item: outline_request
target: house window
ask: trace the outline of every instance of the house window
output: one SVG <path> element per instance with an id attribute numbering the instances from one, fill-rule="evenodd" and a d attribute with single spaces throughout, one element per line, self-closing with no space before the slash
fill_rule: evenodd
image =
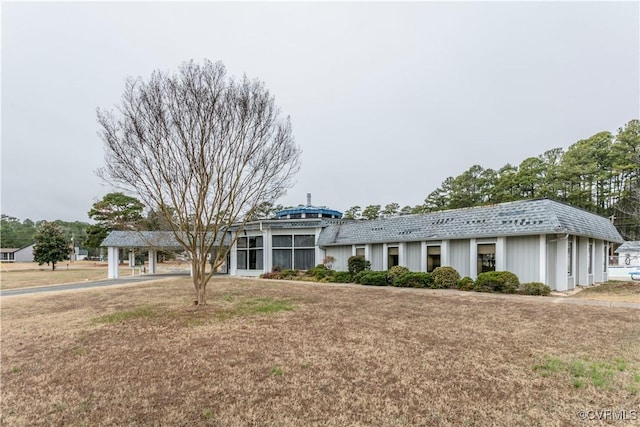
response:
<path id="1" fill-rule="evenodd" d="M 477 272 L 482 273 L 491 271 L 495 271 L 495 244 L 477 244 Z"/>
<path id="2" fill-rule="evenodd" d="M 604 245 L 603 250 L 603 272 L 607 273 L 608 259 L 608 250 L 607 245 Z"/>
<path id="3" fill-rule="evenodd" d="M 256 236 L 254 237 L 239 237 L 237 241 L 237 268 L 245 270 L 263 270 L 263 236 Z"/>
<path id="4" fill-rule="evenodd" d="M 388 268 L 399 265 L 399 248 L 397 247 L 389 247 L 388 250 Z"/>
<path id="5" fill-rule="evenodd" d="M 589 242 L 588 251 L 588 274 L 591 275 L 593 271 L 593 243 Z"/>
<path id="6" fill-rule="evenodd" d="M 273 256 L 273 266 L 282 269 L 288 269 L 307 270 L 312 268 L 316 265 L 315 260 L 315 235 L 278 235 L 272 237 L 272 242 L 273 248 L 272 252 Z"/>
<path id="7" fill-rule="evenodd" d="M 432 272 L 437 268 L 441 266 L 441 246 L 427 246 L 427 272 Z"/>
<path id="8" fill-rule="evenodd" d="M 355 254 L 356 256 L 360 256 L 364 257 L 365 255 L 365 248 L 363 247 L 356 247 Z"/>
<path id="9" fill-rule="evenodd" d="M 568 239 L 567 263 L 567 272 L 569 277 L 573 277 L 573 241 Z"/>

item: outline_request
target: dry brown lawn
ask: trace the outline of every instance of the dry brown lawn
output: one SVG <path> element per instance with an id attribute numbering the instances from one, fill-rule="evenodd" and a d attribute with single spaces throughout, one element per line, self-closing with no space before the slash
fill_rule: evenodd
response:
<path id="1" fill-rule="evenodd" d="M 6 290 L 11 289 L 34 287 L 61 284 L 75 283 L 102 280 L 107 278 L 107 268 L 68 269 L 57 269 L 53 271 L 49 268 L 47 269 L 37 269 L 22 271 L 13 271 L 1 273 L 0 280 L 0 289 Z"/>
<path id="2" fill-rule="evenodd" d="M 415 289 L 382 288 L 231 278 L 218 279 L 209 287 L 209 307 L 192 307 L 193 291 L 188 279 L 148 282 L 134 286 L 2 298 L 1 424 L 9 426 L 125 425 L 300 426 L 313 425 L 346 426 L 464 425 L 473 426 L 580 426 L 579 411 L 626 410 L 626 418 L 640 417 L 640 309 L 554 303 L 544 297 L 508 298 Z M 600 425 L 599 421 L 589 421 L 584 425 Z"/>
<path id="3" fill-rule="evenodd" d="M 66 262 L 56 264 L 56 270 L 52 271 L 50 266 L 45 264 L 40 266 L 36 263 L 0 263 L 0 289 L 6 290 L 11 289 L 34 287 L 63 284 L 88 282 L 108 279 L 107 263 L 88 261 Z M 159 271 L 169 271 L 173 269 L 189 269 L 188 265 L 175 262 L 158 265 Z M 122 264 L 119 269 L 120 278 L 140 274 L 140 268 L 133 270 L 125 264 Z"/>
<path id="4" fill-rule="evenodd" d="M 606 301 L 615 301 L 640 303 L 640 281 L 612 281 L 610 282 L 591 287 L 586 288 L 575 294 L 574 297 L 586 299 Z"/>

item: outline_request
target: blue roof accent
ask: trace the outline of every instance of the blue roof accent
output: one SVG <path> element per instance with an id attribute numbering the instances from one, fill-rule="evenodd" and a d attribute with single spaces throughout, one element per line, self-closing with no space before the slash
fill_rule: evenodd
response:
<path id="1" fill-rule="evenodd" d="M 325 207 L 307 206 L 301 206 L 296 207 L 282 210 L 275 213 L 276 218 L 285 218 L 289 215 L 306 214 L 311 214 L 330 215 L 331 217 L 342 218 L 343 213 L 335 210 L 329 209 Z"/>

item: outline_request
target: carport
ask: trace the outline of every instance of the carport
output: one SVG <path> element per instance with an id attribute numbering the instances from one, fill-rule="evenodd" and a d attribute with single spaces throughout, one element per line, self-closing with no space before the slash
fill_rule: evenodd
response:
<path id="1" fill-rule="evenodd" d="M 118 269 L 120 261 L 119 252 L 120 249 L 139 249 L 148 251 L 149 267 L 148 274 L 156 274 L 157 264 L 156 266 L 157 251 L 168 250 L 168 251 L 185 249 L 176 241 L 172 231 L 112 231 L 103 241 L 101 246 L 108 248 L 108 279 L 115 279 L 119 277 L 119 273 Z M 129 260 L 133 263 L 133 250 L 129 254 Z"/>

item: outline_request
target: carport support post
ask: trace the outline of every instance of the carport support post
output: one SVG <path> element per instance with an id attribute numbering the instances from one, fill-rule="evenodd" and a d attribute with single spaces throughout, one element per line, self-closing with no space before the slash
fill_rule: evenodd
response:
<path id="1" fill-rule="evenodd" d="M 149 249 L 148 254 L 148 258 L 149 274 L 155 274 L 156 272 L 156 261 L 157 251 L 153 249 Z"/>
<path id="2" fill-rule="evenodd" d="M 119 248 L 115 247 L 108 247 L 108 279 L 118 279 L 119 257 Z"/>

